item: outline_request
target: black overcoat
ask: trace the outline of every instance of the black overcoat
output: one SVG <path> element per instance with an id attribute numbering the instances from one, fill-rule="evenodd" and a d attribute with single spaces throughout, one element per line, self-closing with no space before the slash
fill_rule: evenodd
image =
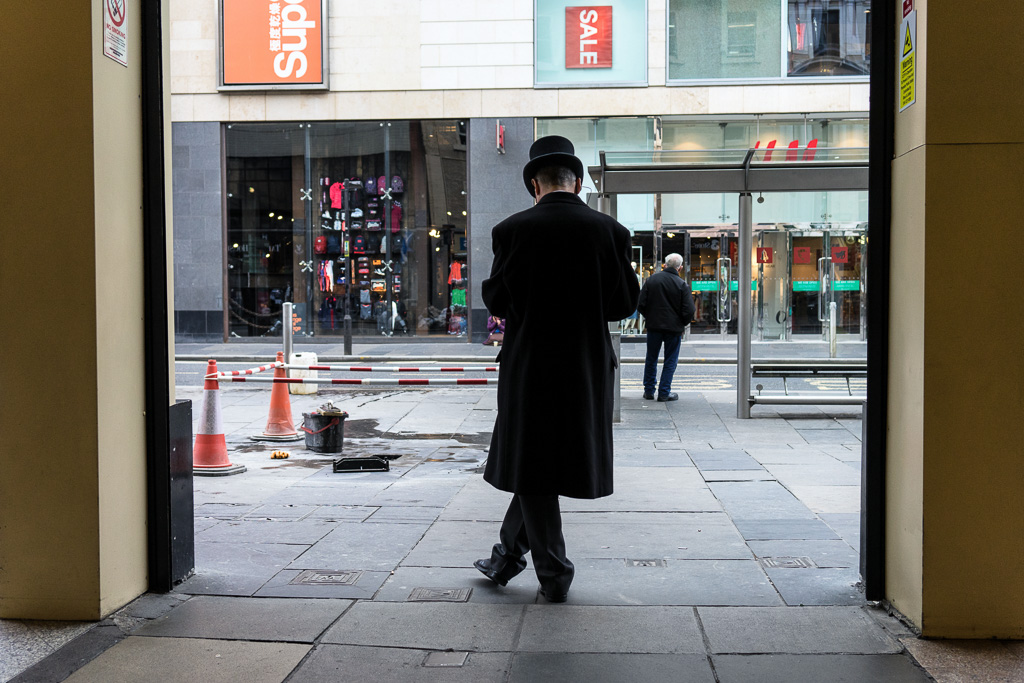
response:
<path id="1" fill-rule="evenodd" d="M 613 219 L 586 206 L 577 195 L 567 192 L 545 194 L 534 207 L 509 217 L 492 230 L 494 259 L 490 277 L 482 282 L 482 296 L 491 314 L 506 318 L 497 394 L 498 411 L 483 478 L 498 489 L 527 495 L 552 494 L 591 499 L 612 494 L 613 449 L 612 422 L 615 359 L 607 323 L 623 319 L 635 311 L 639 294 L 637 278 L 631 264 L 631 242 L 628 230 Z"/>

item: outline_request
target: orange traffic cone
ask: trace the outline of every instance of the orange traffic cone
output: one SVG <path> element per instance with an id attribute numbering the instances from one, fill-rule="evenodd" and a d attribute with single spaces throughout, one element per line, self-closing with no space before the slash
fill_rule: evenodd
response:
<path id="1" fill-rule="evenodd" d="M 303 436 L 298 434 L 293 422 L 288 389 L 288 385 L 283 383 L 274 383 L 271 390 L 270 405 L 268 420 L 265 430 L 262 434 L 251 436 L 251 440 L 281 442 L 302 440 Z M 287 376 L 286 370 L 282 366 L 274 369 L 274 378 L 283 378 Z M 276 358 L 277 362 L 284 362 L 284 353 L 279 351 Z"/>
<path id="2" fill-rule="evenodd" d="M 221 476 L 245 472 L 246 466 L 232 464 L 228 458 L 225 436 L 220 418 L 219 384 L 217 380 L 217 370 L 216 361 L 211 359 L 208 363 L 204 385 L 204 395 L 201 415 L 193 450 L 193 474 L 200 476 Z"/>

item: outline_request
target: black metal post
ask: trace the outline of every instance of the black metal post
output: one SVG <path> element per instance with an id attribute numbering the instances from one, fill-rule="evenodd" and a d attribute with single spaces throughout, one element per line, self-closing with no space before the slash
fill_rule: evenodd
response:
<path id="1" fill-rule="evenodd" d="M 872 4 L 871 41 L 870 128 L 869 209 L 867 324 L 867 401 L 863 414 L 864 424 L 862 446 L 861 572 L 867 600 L 881 600 L 885 598 L 886 451 L 889 343 L 890 234 L 892 197 L 892 166 L 894 147 L 896 19 L 896 0 L 876 0 Z"/>
<path id="2" fill-rule="evenodd" d="M 172 414 L 190 415 L 190 403 L 175 407 L 170 406 L 168 298 L 167 273 L 165 172 L 161 3 L 155 0 L 139 4 L 142 27 L 141 48 L 138 52 L 141 68 L 141 100 L 143 172 L 143 224 L 145 320 L 145 390 L 149 590 L 162 592 L 170 590 L 175 582 L 191 571 L 192 536 L 191 481 L 188 482 L 188 528 L 175 525 L 176 514 L 182 512 L 181 498 L 174 493 L 183 489 L 180 472 L 172 472 L 171 443 L 175 443 L 175 452 L 180 454 L 182 443 L 191 440 L 191 419 L 175 419 L 172 429 Z"/>

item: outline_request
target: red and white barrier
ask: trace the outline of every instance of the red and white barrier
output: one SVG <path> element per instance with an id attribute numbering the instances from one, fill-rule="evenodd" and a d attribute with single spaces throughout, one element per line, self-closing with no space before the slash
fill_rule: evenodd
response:
<path id="1" fill-rule="evenodd" d="M 498 379 L 484 378 L 444 378 L 402 379 L 395 378 L 361 379 L 302 378 L 240 377 L 232 377 L 223 381 L 228 382 L 244 382 L 267 383 L 296 384 L 324 384 L 349 385 L 493 385 L 498 383 Z"/>
<path id="2" fill-rule="evenodd" d="M 255 374 L 280 367 L 287 367 L 283 362 L 279 361 L 270 364 L 251 369 L 234 371 L 221 371 L 216 373 L 216 375 L 206 375 L 204 379 L 214 379 L 222 377 L 229 377 Z"/>
<path id="3" fill-rule="evenodd" d="M 285 369 L 357 372 L 387 372 L 391 373 L 422 372 L 426 373 L 435 372 L 498 372 L 498 366 L 480 366 L 446 367 L 427 366 L 415 367 L 358 366 L 316 365 L 304 365 L 286 364 Z"/>

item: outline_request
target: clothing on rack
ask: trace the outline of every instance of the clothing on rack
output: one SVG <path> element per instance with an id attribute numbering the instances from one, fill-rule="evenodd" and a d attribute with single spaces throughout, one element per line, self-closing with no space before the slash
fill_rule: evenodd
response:
<path id="1" fill-rule="evenodd" d="M 450 267 L 450 271 L 448 279 L 448 284 L 451 284 L 456 281 L 460 281 L 463 279 L 462 274 L 462 264 L 458 261 L 453 261 Z"/>

